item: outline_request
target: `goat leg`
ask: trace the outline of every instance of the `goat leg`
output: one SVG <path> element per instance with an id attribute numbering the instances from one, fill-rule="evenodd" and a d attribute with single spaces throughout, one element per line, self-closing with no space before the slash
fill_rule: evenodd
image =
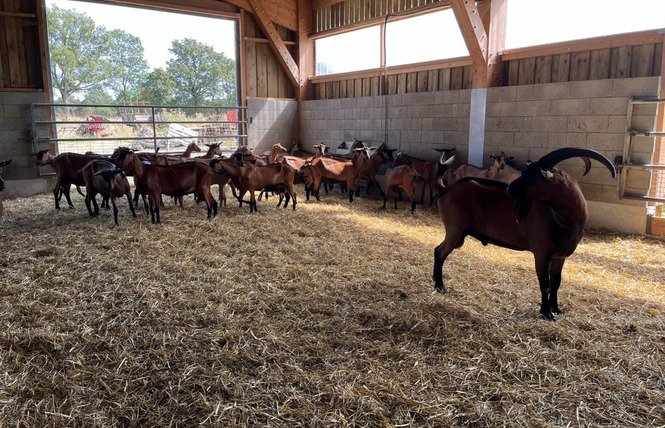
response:
<path id="1" fill-rule="evenodd" d="M 551 291 L 549 270 L 551 258 L 547 257 L 535 255 L 536 272 L 541 290 L 541 302 L 540 315 L 542 319 L 550 321 L 555 321 L 555 318 L 551 310 L 549 302 L 550 302 L 550 293 Z"/>
<path id="2" fill-rule="evenodd" d="M 549 273 L 550 283 L 549 304 L 551 312 L 555 314 L 561 314 L 561 311 L 558 305 L 558 296 L 557 296 L 561 281 L 561 274 L 565 260 L 565 258 L 561 257 L 555 257 L 550 262 Z"/>

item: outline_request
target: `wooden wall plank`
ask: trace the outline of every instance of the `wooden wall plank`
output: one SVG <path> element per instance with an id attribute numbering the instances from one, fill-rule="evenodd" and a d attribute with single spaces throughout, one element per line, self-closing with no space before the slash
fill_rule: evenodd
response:
<path id="1" fill-rule="evenodd" d="M 621 78 L 630 77 L 630 71 L 632 59 L 632 47 L 630 46 L 624 47 L 612 48 L 610 63 L 611 61 L 610 78 Z"/>
<path id="2" fill-rule="evenodd" d="M 417 72 L 417 92 L 427 92 L 428 90 L 428 71 L 420 71 L 422 72 Z"/>
<path id="3" fill-rule="evenodd" d="M 507 62 L 507 86 L 513 86 L 518 85 L 519 71 L 519 60 L 512 60 Z M 506 75 L 505 70 L 503 75 Z"/>
<path id="4" fill-rule="evenodd" d="M 519 59 L 518 82 L 519 85 L 526 85 L 533 84 L 535 79 L 535 70 L 536 58 Z"/>
<path id="5" fill-rule="evenodd" d="M 362 79 L 362 96 L 370 96 L 371 94 L 371 78 L 367 77 Z"/>
<path id="6" fill-rule="evenodd" d="M 438 91 L 439 75 L 439 70 L 429 70 L 428 75 L 428 80 L 427 85 L 429 90 L 432 91 Z"/>
<path id="7" fill-rule="evenodd" d="M 605 79 L 609 78 L 610 72 L 610 68 L 611 48 L 605 49 L 599 49 L 591 51 L 590 60 L 589 79 L 593 80 L 600 79 Z"/>
<path id="8" fill-rule="evenodd" d="M 400 94 L 408 92 L 407 91 L 407 74 L 405 73 L 401 73 L 397 75 L 397 89 L 396 93 Z"/>
<path id="9" fill-rule="evenodd" d="M 380 79 L 377 75 L 376 77 L 371 77 L 370 80 L 370 95 L 373 96 L 378 96 L 379 94 L 379 87 Z"/>
<path id="10" fill-rule="evenodd" d="M 347 91 L 347 97 L 355 97 L 355 83 L 353 79 L 349 79 L 346 81 Z"/>
<path id="11" fill-rule="evenodd" d="M 552 63 L 552 83 L 561 82 L 565 82 L 569 81 L 570 63 L 570 53 L 565 53 L 563 54 L 558 54 L 553 56 Z"/>
<path id="12" fill-rule="evenodd" d="M 450 79 L 451 72 L 451 68 L 446 68 L 448 69 L 443 69 L 439 70 L 439 78 L 438 87 L 440 91 L 449 90 L 450 90 L 450 85 L 451 77 Z"/>
<path id="13" fill-rule="evenodd" d="M 655 44 L 651 43 L 642 45 L 633 46 L 632 52 L 631 71 L 631 77 L 647 77 L 651 76 L 653 65 Z"/>
<path id="14" fill-rule="evenodd" d="M 324 98 L 328 99 L 332 99 L 334 98 L 333 89 L 333 82 L 326 82 L 325 85 L 326 97 Z"/>
<path id="15" fill-rule="evenodd" d="M 455 67 L 451 69 L 450 82 L 450 90 L 458 90 L 463 89 L 464 79 L 464 73 L 462 67 Z"/>
<path id="16" fill-rule="evenodd" d="M 654 50 L 654 54 L 652 76 L 660 76 L 661 74 L 662 61 L 663 49 L 663 43 L 656 43 Z"/>
<path id="17" fill-rule="evenodd" d="M 407 73 L 406 90 L 407 93 L 417 92 L 418 79 L 417 78 L 417 72 L 410 72 L 412 73 Z"/>
<path id="18" fill-rule="evenodd" d="M 590 51 L 585 51 L 581 52 L 572 52 L 571 57 L 569 79 L 571 81 L 577 81 L 588 80 L 589 76 L 589 67 Z"/>
<path id="19" fill-rule="evenodd" d="M 256 47 L 256 97 L 268 97 L 267 68 L 267 56 L 270 49 L 268 45 L 263 43 L 259 43 Z"/>
<path id="20" fill-rule="evenodd" d="M 389 75 L 387 78 L 387 93 L 392 95 L 397 93 L 397 80 L 398 80 L 396 75 Z"/>
<path id="21" fill-rule="evenodd" d="M 257 97 L 257 51 L 256 47 L 257 43 L 248 41 L 246 44 L 246 75 L 247 95 L 251 97 Z"/>
<path id="22" fill-rule="evenodd" d="M 362 79 L 354 79 L 354 96 L 357 97 L 361 97 L 363 92 L 363 90 Z"/>
<path id="23" fill-rule="evenodd" d="M 347 98 L 347 81 L 343 81 L 345 80 L 339 82 L 340 84 L 339 94 L 340 98 Z"/>
<path id="24" fill-rule="evenodd" d="M 551 82 L 552 69 L 552 57 L 548 55 L 549 56 L 540 56 L 535 59 L 534 82 L 536 84 L 542 84 Z"/>
<path id="25" fill-rule="evenodd" d="M 463 67 L 463 89 L 472 89 L 473 87 L 473 66 L 467 66 Z"/>
<path id="26" fill-rule="evenodd" d="M 332 90 L 332 97 L 335 98 L 340 98 L 340 82 L 338 81 L 334 82 L 333 81 Z"/>

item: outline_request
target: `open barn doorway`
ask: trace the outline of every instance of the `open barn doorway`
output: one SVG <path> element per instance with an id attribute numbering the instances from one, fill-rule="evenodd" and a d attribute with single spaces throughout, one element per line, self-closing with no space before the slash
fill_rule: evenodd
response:
<path id="1" fill-rule="evenodd" d="M 49 65 L 49 82 L 52 104 L 44 107 L 51 109 L 51 116 L 56 123 L 50 130 L 48 138 L 55 152 L 92 152 L 106 154 L 122 144 L 140 150 L 158 150 L 169 153 L 182 152 L 190 143 L 207 144 L 218 143 L 229 150 L 237 148 L 244 131 L 238 121 L 242 116 L 239 108 L 238 77 L 238 14 L 170 10 L 94 2 L 63 0 L 46 0 Z M 45 137 L 41 136 L 38 148 L 44 148 Z"/>

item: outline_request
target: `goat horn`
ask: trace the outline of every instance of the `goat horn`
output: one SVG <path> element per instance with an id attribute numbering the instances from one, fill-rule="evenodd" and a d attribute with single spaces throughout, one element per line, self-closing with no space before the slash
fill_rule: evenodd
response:
<path id="1" fill-rule="evenodd" d="M 580 148 L 561 148 L 545 155 L 536 162 L 541 169 L 546 170 L 550 170 L 557 164 L 567 159 L 577 157 L 586 158 L 585 163 L 585 175 L 590 168 L 590 163 L 589 158 L 596 160 L 607 167 L 614 179 L 616 176 L 616 171 L 614 166 L 610 160 L 598 152 L 590 149 Z"/>

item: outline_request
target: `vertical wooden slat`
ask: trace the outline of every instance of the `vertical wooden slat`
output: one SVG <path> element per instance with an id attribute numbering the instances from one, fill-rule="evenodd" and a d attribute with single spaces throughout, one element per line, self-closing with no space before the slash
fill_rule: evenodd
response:
<path id="1" fill-rule="evenodd" d="M 419 71 L 421 72 L 417 72 L 417 80 L 416 91 L 419 92 L 427 92 L 428 90 L 428 72 L 426 71 Z"/>
<path id="2" fill-rule="evenodd" d="M 379 87 L 380 77 L 376 76 L 377 77 L 372 77 L 370 81 L 370 86 L 371 88 L 370 95 L 374 96 L 378 96 L 379 94 Z"/>
<path id="3" fill-rule="evenodd" d="M 654 52 L 654 46 L 653 42 L 648 44 L 633 46 L 633 49 L 631 67 L 631 77 L 649 77 L 653 68 Z"/>
<path id="4" fill-rule="evenodd" d="M 440 69 L 439 72 L 439 78 L 438 87 L 439 91 L 450 90 L 451 75 L 451 71 L 450 67 L 445 69 Z"/>
<path id="5" fill-rule="evenodd" d="M 267 56 L 269 48 L 267 44 L 262 43 L 258 43 L 256 47 L 256 75 L 257 97 L 268 97 L 267 70 Z"/>
<path id="6" fill-rule="evenodd" d="M 362 82 L 362 96 L 370 96 L 371 94 L 371 79 L 369 78 L 364 78 L 360 79 Z"/>
<path id="7" fill-rule="evenodd" d="M 569 77 L 570 81 L 577 81 L 588 80 L 589 76 L 589 65 L 590 51 L 584 51 L 580 52 L 575 52 L 571 54 L 571 61 L 570 72 Z"/>
<path id="8" fill-rule="evenodd" d="M 338 81 L 334 81 L 332 87 L 332 97 L 335 98 L 340 98 L 340 82 Z"/>
<path id="9" fill-rule="evenodd" d="M 663 52 L 663 43 L 656 43 L 654 50 L 654 56 L 653 65 L 652 76 L 661 76 L 661 71 L 663 56 L 662 58 Z"/>
<path id="10" fill-rule="evenodd" d="M 417 78 L 417 72 L 410 72 L 412 73 L 407 73 L 406 90 L 407 93 L 417 92 L 418 79 Z"/>
<path id="11" fill-rule="evenodd" d="M 472 89 L 473 85 L 473 66 L 466 66 L 464 67 L 463 68 L 463 80 L 462 89 Z"/>
<path id="12" fill-rule="evenodd" d="M 568 53 L 553 55 L 552 70 L 552 82 L 565 82 L 569 81 L 570 61 L 570 54 Z"/>
<path id="13" fill-rule="evenodd" d="M 591 51 L 590 57 L 589 80 L 605 79 L 609 78 L 610 72 L 610 65 L 611 51 L 610 47 L 605 49 L 599 49 Z"/>
<path id="14" fill-rule="evenodd" d="M 534 83 L 538 84 L 549 83 L 551 82 L 552 58 L 551 55 L 536 57 L 534 77 Z"/>
<path id="15" fill-rule="evenodd" d="M 392 94 L 397 94 L 397 76 L 395 75 L 389 75 L 387 78 L 387 94 L 393 95 Z"/>
<path id="16" fill-rule="evenodd" d="M 535 72 L 535 58 L 525 58 L 519 60 L 518 83 L 520 85 L 528 85 L 533 84 L 534 80 Z"/>
<path id="17" fill-rule="evenodd" d="M 427 86 L 429 91 L 438 91 L 439 70 L 430 70 L 428 73 L 428 79 Z"/>
<path id="18" fill-rule="evenodd" d="M 519 70 L 520 60 L 515 59 L 508 62 L 508 85 L 513 86 L 518 85 L 519 81 Z"/>
<path id="19" fill-rule="evenodd" d="M 401 73 L 397 75 L 397 91 L 396 93 L 400 94 L 408 92 L 407 91 L 407 74 L 405 73 Z"/>
<path id="20" fill-rule="evenodd" d="M 455 67 L 451 69 L 450 83 L 451 81 L 450 88 L 452 90 L 459 90 L 463 89 L 464 76 L 463 75 L 463 67 Z"/>
<path id="21" fill-rule="evenodd" d="M 325 99 L 332 99 L 333 97 L 333 82 L 327 82 L 323 85 L 325 85 Z"/>
<path id="22" fill-rule="evenodd" d="M 630 46 L 622 47 L 612 48 L 610 61 L 611 65 L 610 74 L 610 78 L 625 78 L 630 77 L 630 71 L 632 59 L 632 47 Z"/>
<path id="23" fill-rule="evenodd" d="M 362 79 L 354 79 L 354 96 L 357 97 L 361 97 L 363 92 L 363 88 Z"/>
<path id="24" fill-rule="evenodd" d="M 279 82 L 278 74 L 281 70 L 281 67 L 270 49 L 266 49 L 266 62 L 267 84 L 267 91 L 268 97 L 279 97 L 279 88 L 278 90 Z"/>
<path id="25" fill-rule="evenodd" d="M 247 90 L 247 95 L 251 97 L 257 97 L 257 51 L 256 47 L 257 43 L 247 41 L 246 63 L 247 77 L 246 76 Z"/>

